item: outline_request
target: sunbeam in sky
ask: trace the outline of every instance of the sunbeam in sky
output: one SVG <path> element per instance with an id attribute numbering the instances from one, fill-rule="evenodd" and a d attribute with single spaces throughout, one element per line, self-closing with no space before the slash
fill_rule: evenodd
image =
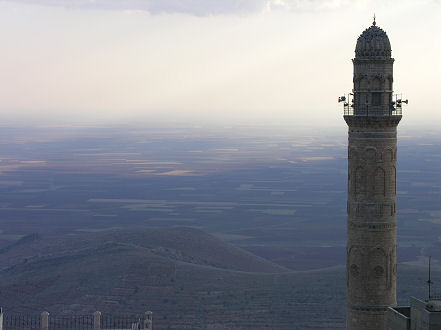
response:
<path id="1" fill-rule="evenodd" d="M 378 25 L 387 30 L 392 42 L 393 56 L 397 58 L 395 65 L 395 92 L 404 92 L 410 103 L 406 120 L 423 123 L 440 117 L 441 101 L 435 96 L 441 82 L 440 41 L 427 31 L 436 31 L 441 17 L 440 1 L 420 1 L 242 0 L 212 1 L 202 0 L 151 0 L 147 1 L 87 0 L 24 0 L 20 1 L 0 1 L 0 109 L 5 117 L 22 119 L 106 121 L 154 117 L 247 120 L 274 119 L 313 122 L 319 125 L 342 124 L 336 97 L 351 90 L 352 58 L 357 35 L 371 24 L 375 12 Z"/>

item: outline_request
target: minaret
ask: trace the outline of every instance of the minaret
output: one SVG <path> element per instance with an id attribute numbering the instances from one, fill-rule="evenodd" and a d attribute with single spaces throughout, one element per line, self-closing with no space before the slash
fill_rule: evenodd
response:
<path id="1" fill-rule="evenodd" d="M 401 106 L 404 101 L 399 100 L 393 101 L 393 66 L 394 60 L 391 56 L 391 47 L 387 34 L 376 26 L 375 17 L 373 24 L 361 34 L 357 41 L 354 60 L 353 93 L 338 99 L 344 102 L 344 118 L 349 127 L 348 132 L 348 155 L 347 250 L 347 329 L 356 330 L 386 330 L 386 311 L 388 306 L 396 304 L 396 172 L 397 146 L 397 127 L 402 117 Z"/>

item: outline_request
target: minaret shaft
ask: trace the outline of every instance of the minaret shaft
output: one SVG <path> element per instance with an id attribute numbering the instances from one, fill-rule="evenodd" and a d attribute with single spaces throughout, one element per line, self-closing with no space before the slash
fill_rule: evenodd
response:
<path id="1" fill-rule="evenodd" d="M 348 161 L 348 202 L 347 206 L 348 218 L 347 229 L 348 233 L 347 246 L 347 283 L 348 287 L 347 296 L 348 303 L 347 316 L 347 329 L 361 330 L 366 329 L 378 330 L 386 328 L 386 311 L 388 306 L 396 304 L 396 183 L 397 125 L 400 118 L 395 116 L 387 118 L 363 117 L 355 117 L 345 118 L 349 126 Z"/>
<path id="2" fill-rule="evenodd" d="M 394 60 L 391 56 L 390 42 L 385 32 L 376 26 L 376 22 L 372 26 L 364 31 L 357 41 L 356 55 L 353 61 L 354 69 L 352 103 L 344 98 L 338 99 L 345 102 L 345 120 L 348 125 L 348 165 L 347 240 L 347 330 L 387 330 L 387 308 L 392 305 L 396 305 L 396 257 L 397 253 L 396 236 L 396 185 L 397 163 L 397 127 L 401 119 L 401 103 L 398 105 L 392 102 L 393 87 L 393 66 Z"/>

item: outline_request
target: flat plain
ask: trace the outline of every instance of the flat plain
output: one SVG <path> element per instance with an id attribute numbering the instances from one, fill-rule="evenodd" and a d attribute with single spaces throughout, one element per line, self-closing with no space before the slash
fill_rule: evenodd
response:
<path id="1" fill-rule="evenodd" d="M 38 234 L 39 241 L 53 240 L 62 237 L 97 234 L 132 228 L 192 228 L 206 232 L 287 270 L 271 280 L 272 285 L 263 285 L 261 290 L 267 290 L 263 300 L 276 299 L 278 307 L 262 309 L 267 317 L 288 314 L 297 315 L 299 327 L 308 324 L 307 319 L 300 320 L 302 298 L 313 304 L 344 305 L 345 280 L 344 275 L 346 232 L 346 183 L 347 177 L 346 130 L 343 124 L 340 131 L 324 130 L 285 126 L 269 127 L 255 125 L 220 127 L 201 126 L 151 127 L 138 126 L 86 127 L 81 126 L 25 128 L 3 127 L 0 131 L 0 249 L 8 250 L 23 238 Z M 428 256 L 432 256 L 435 266 L 441 261 L 441 153 L 441 135 L 436 132 L 404 131 L 399 135 L 398 176 L 398 260 L 401 264 L 402 274 L 399 291 L 399 301 L 404 304 L 410 294 L 425 296 L 424 277 Z M 342 326 L 344 318 L 344 307 L 323 314 L 336 316 L 335 327 Z M 242 295 L 237 306 L 226 299 L 225 306 L 234 306 L 245 315 L 249 303 Z M 171 307 L 163 301 L 162 317 L 170 318 Z M 211 314 L 201 311 L 197 317 L 203 319 Z M 178 310 L 182 301 L 176 299 L 173 310 Z M 204 282 L 200 279 L 188 285 L 195 287 Z M 231 292 L 247 292 L 238 286 Z M 4 269 L 0 278 L 10 279 Z M 284 291 L 292 283 L 292 291 Z M 164 327 L 173 323 L 163 321 Z M 207 272 L 205 280 L 212 278 Z"/>

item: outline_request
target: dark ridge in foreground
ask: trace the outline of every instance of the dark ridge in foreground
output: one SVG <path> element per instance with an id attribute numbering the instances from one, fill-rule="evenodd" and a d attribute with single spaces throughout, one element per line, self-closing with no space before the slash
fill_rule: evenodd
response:
<path id="1" fill-rule="evenodd" d="M 0 304 L 7 311 L 30 313 L 45 310 L 54 313 L 73 314 L 90 313 L 97 310 L 107 313 L 141 313 L 147 310 L 155 312 L 155 329 L 203 329 L 214 326 L 222 326 L 232 328 L 293 329 L 293 323 L 305 328 L 338 328 L 343 326 L 344 311 L 336 302 L 342 299 L 344 281 L 339 273 L 330 275 L 334 284 L 330 286 L 321 280 L 327 273 L 321 272 L 296 274 L 199 230 L 190 228 L 135 228 L 69 235 L 57 238 L 46 237 L 13 246 L 0 256 Z M 315 295 L 333 291 L 326 300 L 332 304 L 326 313 L 319 309 Z M 315 290 L 305 287 L 312 279 L 320 283 Z"/>
<path id="2" fill-rule="evenodd" d="M 288 272 L 284 268 L 235 247 L 197 229 L 185 228 L 152 229 L 135 228 L 68 235 L 61 237 L 43 237 L 16 244 L 0 255 L 0 304 L 6 312 L 38 313 L 44 310 L 57 314 L 88 314 L 96 310 L 106 313 L 142 313 L 148 310 L 154 311 L 154 329 L 203 329 L 212 328 L 223 329 L 343 329 L 345 320 L 345 273 L 343 267 L 304 272 Z M 407 266 L 400 266 L 400 303 L 406 303 L 409 296 L 424 294 L 424 281 L 414 282 L 425 277 L 426 270 Z"/>
<path id="3" fill-rule="evenodd" d="M 5 247 L 0 249 L 0 254 L 2 254 L 14 249 L 15 248 L 22 245 L 25 245 L 36 240 L 40 239 L 40 235 L 35 233 L 33 234 L 26 235 L 15 242 Z"/>
<path id="4" fill-rule="evenodd" d="M 108 230 L 55 237 L 40 238 L 34 235 L 29 235 L 14 244 L 3 249 L 0 260 L 3 267 L 23 267 L 27 269 L 38 267 L 37 265 L 50 263 L 56 265 L 75 260 L 81 260 L 88 257 L 100 257 L 104 260 L 110 261 L 109 256 L 117 250 L 136 251 L 145 257 L 160 258 L 170 263 L 185 263 L 202 266 L 208 266 L 221 269 L 250 272 L 276 273 L 286 271 L 287 269 L 230 244 L 222 240 L 197 229 L 181 227 L 173 228 L 141 228 Z"/>

